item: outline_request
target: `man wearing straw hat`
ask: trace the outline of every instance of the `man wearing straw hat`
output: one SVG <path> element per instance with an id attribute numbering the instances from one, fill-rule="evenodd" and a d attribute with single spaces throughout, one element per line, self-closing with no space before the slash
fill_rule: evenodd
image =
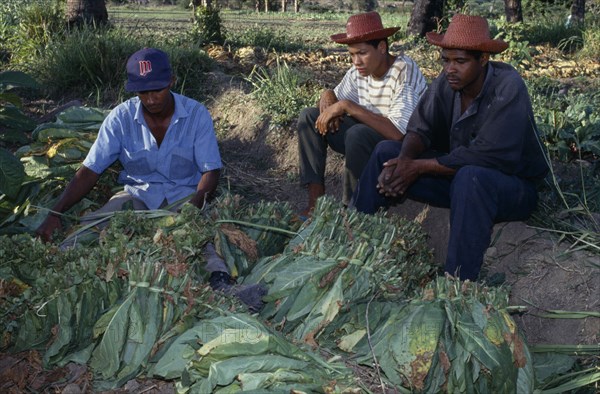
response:
<path id="1" fill-rule="evenodd" d="M 308 205 L 301 215 L 306 216 L 310 214 L 317 200 L 325 191 L 325 166 L 328 146 L 345 156 L 345 167 L 343 183 L 343 203 L 348 204 L 364 166 L 376 144 L 384 140 L 402 140 L 408 120 L 420 97 L 426 88 L 426 82 L 416 63 L 406 55 L 401 54 L 394 56 L 389 53 L 388 38 L 400 29 L 396 27 L 384 28 L 380 16 L 376 11 L 351 16 L 348 20 L 345 33 L 333 35 L 331 39 L 338 43 L 347 45 L 352 64 L 342 80 L 333 90 L 329 89 L 323 91 L 317 108 L 305 108 L 299 116 L 298 127 L 300 165 L 300 183 L 308 187 Z"/>
<path id="2" fill-rule="evenodd" d="M 529 217 L 537 203 L 536 181 L 544 178 L 549 169 L 539 141 L 529 96 L 524 81 L 513 67 L 505 63 L 490 61 L 490 54 L 500 53 L 508 47 L 507 43 L 490 38 L 488 24 L 484 18 L 459 14 L 454 16 L 445 34 L 427 33 L 428 42 L 441 48 L 442 72 L 433 82 L 419 103 L 409 122 L 406 135 L 402 142 L 385 141 L 377 145 L 362 175 L 352 203 L 360 212 L 371 213 L 405 197 L 450 209 L 450 233 L 445 271 L 462 279 L 476 280 L 479 274 L 485 252 L 489 245 L 494 222 L 523 220 Z"/>
<path id="3" fill-rule="evenodd" d="M 124 170 L 120 173 L 119 182 L 126 184 L 124 190 L 115 194 L 104 206 L 95 212 L 82 218 L 81 223 L 92 224 L 101 220 L 103 214 L 121 210 L 128 205 L 137 210 L 158 209 L 178 209 L 186 198 L 189 203 L 201 208 L 216 190 L 222 165 L 212 119 L 207 109 L 201 103 L 171 91 L 175 81 L 168 55 L 159 49 L 145 48 L 136 52 L 129 57 L 126 68 L 128 77 L 125 89 L 136 95 L 113 109 L 101 125 L 97 138 L 82 165 L 36 232 L 45 241 L 50 241 L 55 230 L 62 229 L 60 214 L 68 210 L 90 192 L 104 171 L 118 159 Z M 262 285 L 234 286 L 227 266 L 221 257 L 217 255 L 213 245 L 209 243 L 205 249 L 206 264 L 204 269 L 210 273 L 209 281 L 212 288 L 238 297 L 254 312 L 263 306 L 261 298 L 267 291 Z M 77 237 L 60 245 L 63 249 L 75 246 Z"/>

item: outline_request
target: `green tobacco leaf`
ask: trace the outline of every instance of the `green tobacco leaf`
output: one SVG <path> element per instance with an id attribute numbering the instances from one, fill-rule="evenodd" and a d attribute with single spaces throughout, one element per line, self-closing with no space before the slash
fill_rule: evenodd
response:
<path id="1" fill-rule="evenodd" d="M 94 123 L 102 123 L 107 115 L 109 111 L 103 110 L 98 108 L 94 108 L 78 106 L 74 106 L 67 109 L 58 115 L 57 118 L 58 121 L 64 124 L 79 125 L 88 125 Z"/>
<path id="2" fill-rule="evenodd" d="M 25 172 L 23 164 L 10 152 L 4 148 L 0 148 L 0 193 L 5 194 L 12 199 L 16 198 L 17 195 L 25 178 Z"/>
<path id="3" fill-rule="evenodd" d="M 32 88 L 36 89 L 40 87 L 37 81 L 26 73 L 19 71 L 4 71 L 0 73 L 0 90 L 9 90 L 16 87 L 21 87 Z"/>
<path id="4" fill-rule="evenodd" d="M 212 392 L 218 386 L 227 386 L 234 382 L 236 376 L 242 373 L 271 372 L 279 370 L 287 370 L 304 371 L 308 365 L 307 362 L 276 355 L 262 355 L 258 356 L 251 356 L 235 357 L 222 361 L 212 363 L 210 367 L 208 377 L 204 379 L 199 387 L 199 393 L 207 393 Z"/>
<path id="5" fill-rule="evenodd" d="M 267 282 L 274 281 L 270 287 L 268 295 L 264 299 L 269 302 L 290 294 L 295 289 L 304 285 L 304 283 L 314 276 L 319 277 L 325 272 L 337 265 L 336 261 L 332 259 L 324 261 L 317 260 L 315 256 L 306 256 L 292 262 L 282 270 L 274 274 L 266 276 Z"/>
<path id="6" fill-rule="evenodd" d="M 343 304 L 344 300 L 342 284 L 344 275 L 340 274 L 329 291 L 320 298 L 318 302 L 300 326 L 294 331 L 296 339 L 304 339 L 311 335 L 315 336 L 328 324 L 336 317 Z"/>
<path id="7" fill-rule="evenodd" d="M 575 362 L 574 358 L 568 355 L 556 353 L 540 353 L 538 354 L 534 354 L 533 359 L 533 365 L 535 372 L 536 381 L 540 384 L 549 378 L 562 374 L 570 370 L 573 366 Z"/>
<path id="8" fill-rule="evenodd" d="M 320 290 L 312 280 L 309 280 L 302 288 L 299 292 L 292 305 L 287 313 L 287 321 L 294 321 L 305 316 L 309 313 L 320 298 Z"/>
<path id="9" fill-rule="evenodd" d="M 7 129 L 0 132 L 0 142 L 5 142 L 11 144 L 15 144 L 22 145 L 27 144 L 29 140 L 27 135 L 20 130 L 15 130 Z"/>
<path id="10" fill-rule="evenodd" d="M 3 92 L 5 93 L 0 93 L 0 102 L 4 101 L 11 104 L 15 107 L 20 108 L 22 107 L 22 101 L 20 97 L 17 94 L 13 93 Z"/>
<path id="11" fill-rule="evenodd" d="M 143 288 L 138 290 L 136 300 L 129 312 L 136 310 L 137 313 L 130 313 L 130 318 L 128 339 L 123 354 L 122 359 L 124 366 L 118 373 L 115 386 L 119 387 L 127 381 L 135 376 L 141 369 L 142 365 L 146 363 L 158 337 L 162 308 L 162 303 L 159 294 L 155 292 L 148 294 L 148 289 Z M 137 303 L 146 304 L 138 308 Z M 131 330 L 133 326 L 136 330 Z"/>
<path id="12" fill-rule="evenodd" d="M 6 106 L 0 107 L 0 125 L 4 126 L 10 129 L 24 131 L 30 131 L 34 129 L 36 124 L 34 120 L 25 115 L 19 108 L 12 106 L 8 105 Z"/>
<path id="13" fill-rule="evenodd" d="M 109 379 L 115 375 L 119 369 L 120 363 L 120 354 L 127 337 L 128 328 L 129 312 L 132 303 L 135 298 L 137 287 L 129 295 L 125 301 L 117 308 L 108 324 L 100 342 L 93 352 L 90 367 L 94 370 L 96 374 L 103 376 L 105 379 Z"/>
<path id="14" fill-rule="evenodd" d="M 40 130 L 36 133 L 36 139 L 41 142 L 45 142 L 51 139 L 74 138 L 81 138 L 81 133 L 78 132 L 72 129 L 67 128 L 53 127 L 48 127 Z"/>
<path id="15" fill-rule="evenodd" d="M 150 376 L 158 376 L 167 379 L 172 379 L 179 378 L 184 371 L 186 366 L 195 354 L 195 350 L 199 345 L 199 340 L 204 329 L 203 324 L 189 329 L 182 334 L 171 344 L 167 350 L 152 367 L 150 371 Z"/>
<path id="16" fill-rule="evenodd" d="M 44 355 L 44 364 L 48 366 L 52 365 L 55 361 L 60 359 L 62 354 L 66 353 L 65 349 L 70 344 L 72 337 L 74 328 L 71 325 L 71 319 L 73 312 L 73 307 L 69 298 L 69 293 L 63 293 L 56 300 L 57 304 L 58 318 L 59 323 L 58 328 L 58 332 L 52 343 Z"/>

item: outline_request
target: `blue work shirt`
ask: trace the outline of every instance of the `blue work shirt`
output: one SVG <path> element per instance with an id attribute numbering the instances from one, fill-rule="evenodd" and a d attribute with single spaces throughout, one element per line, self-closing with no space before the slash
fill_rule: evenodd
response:
<path id="1" fill-rule="evenodd" d="M 209 171 L 222 168 L 222 164 L 211 116 L 205 106 L 194 100 L 172 92 L 175 106 L 171 121 L 160 147 L 153 136 L 144 119 L 142 105 L 138 97 L 134 97 L 122 103 L 112 110 L 104 121 L 99 131 L 97 138 L 82 165 L 99 175 L 118 159 L 124 168 L 119 175 L 119 182 L 125 184 L 125 191 L 144 202 L 149 209 L 158 209 L 165 201 L 169 204 L 194 194 L 203 173 Z"/>

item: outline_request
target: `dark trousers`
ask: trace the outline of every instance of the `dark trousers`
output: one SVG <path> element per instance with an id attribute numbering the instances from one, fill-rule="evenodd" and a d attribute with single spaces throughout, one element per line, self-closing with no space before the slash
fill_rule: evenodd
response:
<path id="1" fill-rule="evenodd" d="M 489 246 L 494 223 L 523 220 L 530 216 L 537 203 L 537 192 L 534 183 L 519 177 L 506 174 L 494 169 L 477 166 L 466 166 L 459 169 L 453 177 L 421 176 L 407 191 L 407 197 L 433 206 L 450 208 L 450 233 L 445 271 L 462 279 L 477 280 L 485 252 Z M 388 207 L 394 200 L 379 193 L 376 187 L 384 162 L 399 155 L 402 143 L 394 141 L 385 141 L 377 145 L 362 175 L 357 189 L 353 197 L 352 205 L 359 211 L 366 213 L 374 213 L 381 207 Z"/>
<path id="2" fill-rule="evenodd" d="M 374 130 L 348 116 L 344 117 L 337 132 L 327 133 L 324 137 L 316 130 L 315 123 L 320 113 L 317 108 L 306 108 L 301 113 L 298 120 L 298 135 L 300 163 L 300 181 L 302 185 L 313 183 L 324 184 L 326 160 L 328 146 L 345 156 L 345 164 L 343 184 L 343 203 L 347 205 L 356 187 L 359 178 L 373 150 L 378 143 L 384 138 Z"/>

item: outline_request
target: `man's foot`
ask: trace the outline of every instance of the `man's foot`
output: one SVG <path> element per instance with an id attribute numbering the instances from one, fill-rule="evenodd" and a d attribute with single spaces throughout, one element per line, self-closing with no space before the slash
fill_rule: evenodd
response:
<path id="1" fill-rule="evenodd" d="M 302 217 L 307 218 L 303 220 L 305 220 L 311 216 L 317 201 L 319 197 L 323 196 L 325 193 L 325 188 L 323 184 L 313 183 L 309 183 L 307 187 L 308 191 L 308 204 L 307 208 L 300 212 L 299 217 L 302 218 Z"/>
<path id="2" fill-rule="evenodd" d="M 264 304 L 262 297 L 266 295 L 268 291 L 266 287 L 262 284 L 242 285 L 237 285 L 233 279 L 228 273 L 216 271 L 211 273 L 209 280 L 209 284 L 213 290 L 220 291 L 228 295 L 236 297 L 246 305 L 251 312 L 258 312 L 263 308 Z"/>

